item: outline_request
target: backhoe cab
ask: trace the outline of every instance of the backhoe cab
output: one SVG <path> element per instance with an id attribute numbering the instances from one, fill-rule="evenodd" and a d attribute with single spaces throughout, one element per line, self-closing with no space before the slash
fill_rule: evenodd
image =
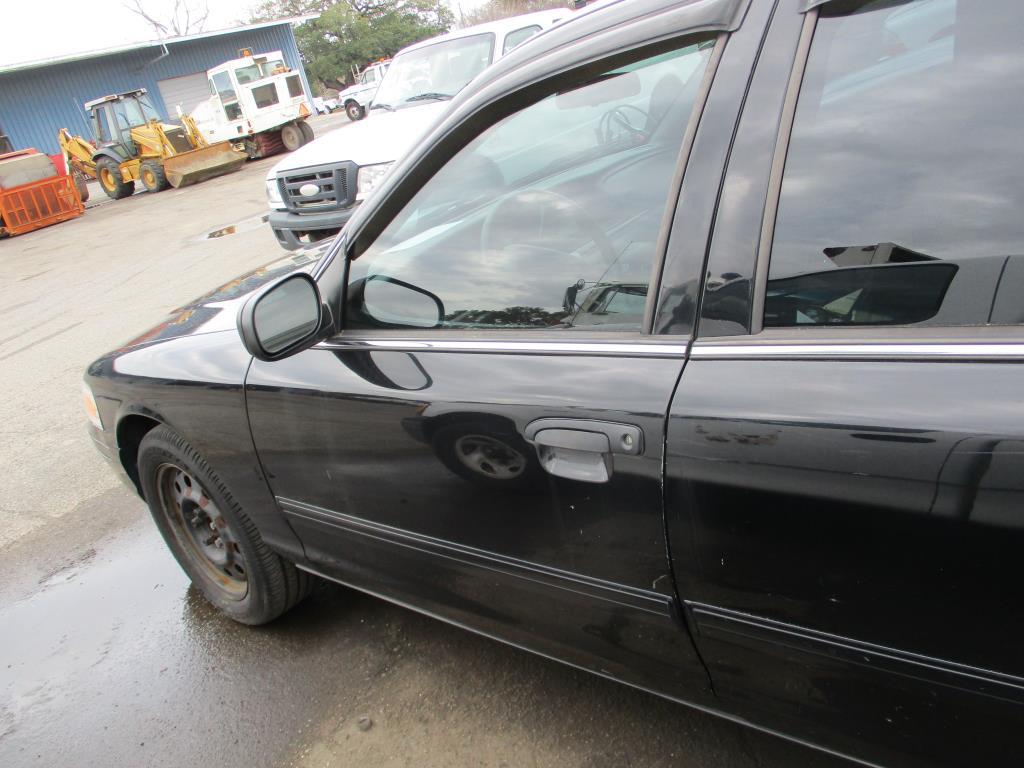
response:
<path id="1" fill-rule="evenodd" d="M 177 188 L 238 170 L 247 158 L 227 141 L 209 146 L 190 120 L 179 126 L 162 123 L 144 88 L 127 92 L 107 96 L 85 103 L 93 133 L 92 144 L 62 128 L 57 136 L 69 167 L 88 177 L 95 177 L 108 196 L 116 200 L 131 195 L 138 180 L 150 192 L 161 191 L 169 186 Z"/>

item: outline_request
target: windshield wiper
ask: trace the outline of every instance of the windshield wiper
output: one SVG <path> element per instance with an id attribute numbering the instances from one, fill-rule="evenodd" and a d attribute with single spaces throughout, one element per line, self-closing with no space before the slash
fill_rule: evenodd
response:
<path id="1" fill-rule="evenodd" d="M 404 101 L 409 102 L 421 100 L 445 100 L 453 98 L 451 94 L 448 94 L 436 92 L 425 92 L 408 98 Z"/>
<path id="2" fill-rule="evenodd" d="M 370 110 L 380 109 L 384 109 L 388 111 L 395 111 L 395 108 L 388 104 L 382 103 L 375 103 L 370 106 Z"/>

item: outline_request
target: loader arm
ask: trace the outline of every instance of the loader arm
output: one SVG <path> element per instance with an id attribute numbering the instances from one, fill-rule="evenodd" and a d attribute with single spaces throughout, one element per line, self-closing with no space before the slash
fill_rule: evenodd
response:
<path id="1" fill-rule="evenodd" d="M 143 125 L 136 126 L 131 129 L 131 138 L 138 148 L 138 154 L 141 159 L 154 158 L 162 160 L 180 153 L 182 149 L 176 149 L 169 140 L 162 125 L 155 120 Z"/>
<path id="2" fill-rule="evenodd" d="M 95 149 L 89 142 L 78 136 L 74 136 L 65 128 L 60 128 L 58 132 L 58 141 L 65 161 L 65 165 L 69 172 L 73 169 L 78 171 L 88 177 L 96 178 L 96 163 L 92 160 Z"/>
<path id="3" fill-rule="evenodd" d="M 191 143 L 197 148 L 209 146 L 209 143 L 202 134 L 195 120 L 191 115 L 185 114 L 181 114 L 180 119 L 187 135 Z"/>

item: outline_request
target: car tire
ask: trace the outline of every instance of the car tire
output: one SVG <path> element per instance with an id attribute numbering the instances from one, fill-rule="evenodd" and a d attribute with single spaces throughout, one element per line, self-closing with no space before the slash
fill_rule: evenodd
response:
<path id="1" fill-rule="evenodd" d="M 437 456 L 445 467 L 457 475 L 472 482 L 511 490 L 529 486 L 537 482 L 543 473 L 532 447 L 518 435 L 481 422 L 467 422 L 448 425 L 438 428 L 431 438 L 431 443 Z"/>
<path id="2" fill-rule="evenodd" d="M 360 120 L 365 116 L 366 112 L 358 103 L 353 100 L 350 100 L 345 103 L 345 111 L 350 120 L 354 122 Z"/>
<path id="3" fill-rule="evenodd" d="M 305 121 L 300 121 L 298 125 L 303 135 L 304 140 L 303 144 L 307 144 L 315 139 L 315 135 L 312 127 Z"/>
<path id="4" fill-rule="evenodd" d="M 135 192 L 135 186 L 133 181 L 124 182 L 120 170 L 119 164 L 109 157 L 101 157 L 98 161 L 96 167 L 96 174 L 101 187 L 110 198 L 117 200 L 130 196 Z"/>
<path id="5" fill-rule="evenodd" d="M 270 622 L 291 609 L 307 595 L 311 587 L 311 577 L 272 551 L 264 544 L 258 531 L 214 470 L 188 442 L 165 425 L 151 430 L 140 443 L 138 459 L 138 472 L 143 493 L 158 529 L 174 556 L 193 584 L 218 611 L 240 623 L 254 625 Z"/>
<path id="6" fill-rule="evenodd" d="M 296 150 L 302 146 L 305 142 L 304 136 L 303 132 L 297 123 L 290 123 L 283 126 L 280 131 L 280 137 L 285 149 L 291 152 Z"/>

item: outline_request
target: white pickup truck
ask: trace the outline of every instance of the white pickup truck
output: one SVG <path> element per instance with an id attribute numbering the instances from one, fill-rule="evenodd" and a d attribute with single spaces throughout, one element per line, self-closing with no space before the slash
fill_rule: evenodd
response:
<path id="1" fill-rule="evenodd" d="M 390 60 L 383 60 L 369 65 L 359 73 L 354 84 L 339 93 L 336 102 L 344 109 L 350 120 L 357 121 L 366 116 L 367 110 L 377 91 L 391 62 Z"/>
<path id="2" fill-rule="evenodd" d="M 459 30 L 406 47 L 394 57 L 367 111 L 367 119 L 332 131 L 283 158 L 267 174 L 266 185 L 270 209 L 269 223 L 280 244 L 290 251 L 336 234 L 402 155 L 411 147 L 443 112 L 448 101 L 486 67 L 524 41 L 572 13 L 565 9 L 537 12 Z"/>

